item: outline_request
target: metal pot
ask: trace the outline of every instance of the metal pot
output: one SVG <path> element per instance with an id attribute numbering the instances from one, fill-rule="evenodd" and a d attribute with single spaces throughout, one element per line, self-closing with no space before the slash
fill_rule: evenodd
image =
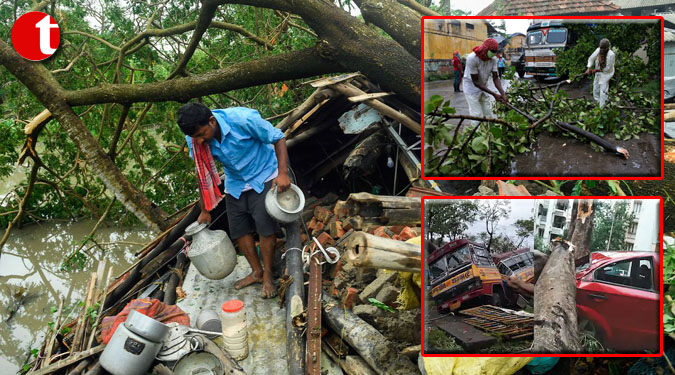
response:
<path id="1" fill-rule="evenodd" d="M 117 325 L 117 327 L 110 341 L 105 348 L 100 358 L 100 364 L 105 370 L 114 375 L 145 375 L 152 365 L 162 345 L 161 343 L 151 341 L 132 332 L 123 324 Z"/>
<path id="2" fill-rule="evenodd" d="M 164 339 L 169 331 L 170 327 L 135 310 L 131 310 L 124 324 L 127 329 L 153 342 L 161 343 Z"/>
<path id="3" fill-rule="evenodd" d="M 198 316 L 196 322 L 196 326 L 199 330 L 215 332 L 221 333 L 222 331 L 221 321 L 218 315 L 218 313 L 212 310 L 202 310 Z M 207 338 L 212 339 L 218 336 L 217 334 L 205 334 Z"/>
<path id="4" fill-rule="evenodd" d="M 176 375 L 221 375 L 224 371 L 223 366 L 219 358 L 212 354 L 204 351 L 199 352 L 193 352 L 181 358 L 174 366 L 173 371 Z"/>
<path id="5" fill-rule="evenodd" d="M 302 213 L 305 205 L 305 198 L 300 188 L 294 184 L 291 184 L 289 189 L 283 192 L 279 193 L 276 186 L 268 191 L 265 197 L 265 207 L 268 214 L 277 221 L 284 223 L 289 223 L 298 219 Z"/>
<path id="6" fill-rule="evenodd" d="M 192 235 L 192 241 L 187 254 L 192 263 L 203 276 L 209 279 L 216 280 L 222 279 L 230 274 L 234 269 L 237 263 L 237 259 L 236 252 L 233 245 L 226 232 L 221 230 L 211 230 L 207 229 L 208 224 L 202 223 L 194 222 L 185 229 L 185 235 Z"/>

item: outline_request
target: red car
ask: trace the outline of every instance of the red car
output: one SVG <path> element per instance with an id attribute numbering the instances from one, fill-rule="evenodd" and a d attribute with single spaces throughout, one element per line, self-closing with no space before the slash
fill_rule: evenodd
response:
<path id="1" fill-rule="evenodd" d="M 592 252 L 591 261 L 587 268 L 577 272 L 577 307 L 580 330 L 595 336 L 606 347 L 618 351 L 641 352 L 645 350 L 658 353 L 661 333 L 660 324 L 660 254 L 655 252 L 630 252 Z"/>

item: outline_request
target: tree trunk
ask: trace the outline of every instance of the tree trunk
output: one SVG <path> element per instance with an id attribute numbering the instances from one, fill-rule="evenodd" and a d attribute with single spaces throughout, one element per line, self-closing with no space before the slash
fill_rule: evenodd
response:
<path id="1" fill-rule="evenodd" d="M 535 320 L 533 346 L 532 351 L 536 353 L 564 353 L 577 352 L 581 351 L 577 330 L 576 289 L 574 274 L 575 270 L 573 254 L 559 242 L 552 252 L 539 278 L 536 282 L 534 292 L 534 310 Z"/>
<path id="2" fill-rule="evenodd" d="M 323 294 L 324 318 L 333 331 L 340 334 L 341 338 L 347 342 L 379 375 L 412 375 L 420 373 L 418 368 L 407 358 L 398 354 L 397 350 L 392 343 L 376 329 L 351 312 L 338 306 L 337 301 Z"/>
<path id="3" fill-rule="evenodd" d="M 590 251 L 591 237 L 594 215 L 593 200 L 578 200 L 574 205 L 571 228 L 569 235 L 570 237 L 570 241 L 574 247 L 574 258 L 576 266 L 588 262 Z"/>
<path id="4" fill-rule="evenodd" d="M 85 157 L 89 166 L 94 170 L 107 188 L 114 193 L 118 200 L 145 225 L 159 232 L 163 231 L 167 225 L 165 221 L 166 215 L 160 208 L 153 205 L 142 192 L 132 185 L 105 152 L 81 120 L 67 103 L 60 85 L 56 82 L 51 74 L 42 64 L 28 61 L 19 56 L 13 49 L 4 42 L 0 41 L 0 63 L 21 81 L 54 116 Z"/>
<path id="5" fill-rule="evenodd" d="M 411 9 L 400 4 L 394 0 L 356 0 L 357 5 L 361 11 L 365 21 L 376 25 L 387 33 L 399 43 L 412 55 L 419 60 L 421 60 L 421 30 L 420 26 L 421 18 L 416 12 Z"/>

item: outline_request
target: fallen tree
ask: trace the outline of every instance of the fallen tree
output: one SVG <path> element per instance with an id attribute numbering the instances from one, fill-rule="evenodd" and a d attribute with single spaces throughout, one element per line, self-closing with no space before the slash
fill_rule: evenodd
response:
<path id="1" fill-rule="evenodd" d="M 578 334 L 576 300 L 576 290 L 575 267 L 588 261 L 594 213 L 593 200 L 576 200 L 572 212 L 572 221 L 569 231 L 570 242 L 555 241 L 553 250 L 536 282 L 534 291 L 535 321 L 533 348 L 533 352 L 552 353 L 575 353 L 582 350 Z"/>

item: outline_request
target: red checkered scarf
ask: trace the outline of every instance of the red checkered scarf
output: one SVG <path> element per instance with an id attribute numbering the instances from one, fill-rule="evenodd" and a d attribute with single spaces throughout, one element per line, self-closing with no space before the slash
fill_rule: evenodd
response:
<path id="1" fill-rule="evenodd" d="M 196 167 L 197 176 L 199 183 L 200 192 L 204 207 L 207 211 L 211 211 L 220 201 L 223 197 L 218 188 L 218 186 L 221 182 L 208 144 L 198 144 L 193 141 L 193 154 Z"/>

